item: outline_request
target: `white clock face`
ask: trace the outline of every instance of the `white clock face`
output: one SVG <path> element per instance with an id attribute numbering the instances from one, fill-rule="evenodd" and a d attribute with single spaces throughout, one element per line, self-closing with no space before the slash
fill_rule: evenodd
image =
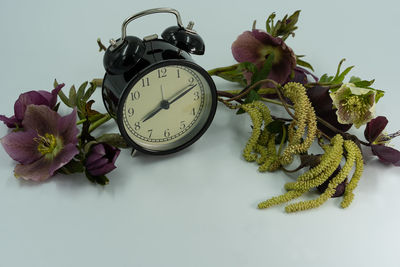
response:
<path id="1" fill-rule="evenodd" d="M 154 69 L 143 76 L 133 85 L 126 96 L 122 111 L 123 125 L 126 133 L 135 144 L 147 150 L 154 151 L 162 151 L 171 150 L 188 142 L 194 138 L 203 128 L 206 124 L 212 111 L 213 95 L 209 84 L 203 76 L 196 70 L 188 66 L 176 64 L 177 65 L 167 65 Z"/>

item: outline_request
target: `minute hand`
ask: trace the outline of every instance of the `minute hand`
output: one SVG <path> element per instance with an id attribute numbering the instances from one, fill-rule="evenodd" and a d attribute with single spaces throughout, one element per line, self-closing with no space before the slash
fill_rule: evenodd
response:
<path id="1" fill-rule="evenodd" d="M 192 89 L 196 86 L 198 85 L 196 83 L 195 85 L 191 85 L 187 86 L 183 89 L 181 90 L 166 101 L 170 102 L 168 103 L 171 104 L 173 103 L 182 97 L 186 94 Z"/>

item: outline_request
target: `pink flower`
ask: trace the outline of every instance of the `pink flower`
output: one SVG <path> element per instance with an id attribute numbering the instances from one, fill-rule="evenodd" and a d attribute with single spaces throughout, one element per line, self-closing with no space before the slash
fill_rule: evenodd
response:
<path id="1" fill-rule="evenodd" d="M 64 84 L 60 84 L 54 89 L 53 89 L 51 93 L 43 90 L 37 91 L 31 91 L 21 94 L 17 100 L 14 105 L 14 115 L 9 118 L 3 115 L 0 115 L 0 121 L 2 121 L 8 126 L 6 127 L 12 128 L 21 127 L 21 124 L 24 118 L 24 115 L 28 105 L 43 105 L 47 106 L 52 109 L 55 107 L 57 100 L 57 96 L 59 91 L 63 88 Z"/>
<path id="2" fill-rule="evenodd" d="M 258 69 L 262 68 L 267 57 L 273 53 L 274 57 L 271 70 L 267 78 L 271 79 L 281 84 L 283 84 L 288 78 L 296 66 L 296 58 L 291 48 L 287 46 L 281 38 L 272 36 L 266 32 L 254 28 L 252 31 L 246 31 L 238 36 L 237 40 L 232 45 L 232 53 L 235 59 L 239 62 L 250 62 L 256 65 Z M 247 74 L 245 76 L 248 81 L 251 77 L 251 75 Z"/>
<path id="3" fill-rule="evenodd" d="M 61 116 L 46 105 L 28 105 L 23 115 L 23 119 L 21 124 L 24 130 L 10 133 L 1 139 L 2 145 L 11 158 L 19 162 L 14 169 L 14 173 L 17 178 L 21 177 L 26 180 L 43 181 L 54 175 L 56 171 L 65 165 L 79 152 L 76 146 L 78 142 L 77 136 L 79 131 L 76 125 L 76 110 L 66 116 Z"/>

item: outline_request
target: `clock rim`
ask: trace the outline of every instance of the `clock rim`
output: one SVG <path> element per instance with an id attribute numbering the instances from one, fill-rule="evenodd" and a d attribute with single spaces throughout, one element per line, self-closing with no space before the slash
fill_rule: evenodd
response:
<path id="1" fill-rule="evenodd" d="M 175 153 L 180 151 L 196 142 L 206 131 L 211 124 L 215 115 L 217 107 L 217 92 L 215 84 L 213 80 L 206 70 L 194 62 L 181 59 L 171 59 L 157 62 L 148 66 L 136 74 L 127 84 L 118 102 L 117 109 L 117 117 L 116 119 L 119 130 L 121 134 L 128 143 L 131 146 L 135 149 L 146 154 L 157 155 L 163 155 Z M 203 76 L 210 88 L 211 94 L 211 107 L 206 122 L 198 132 L 188 141 L 176 147 L 165 150 L 155 150 L 143 147 L 132 140 L 125 129 L 123 121 L 123 108 L 125 101 L 129 94 L 132 87 L 144 76 L 155 69 L 165 67 L 172 65 L 179 65 L 191 68 L 193 69 Z"/>

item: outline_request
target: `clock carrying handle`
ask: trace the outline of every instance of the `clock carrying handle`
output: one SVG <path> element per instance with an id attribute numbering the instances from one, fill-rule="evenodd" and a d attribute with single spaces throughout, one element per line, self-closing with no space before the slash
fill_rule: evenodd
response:
<path id="1" fill-rule="evenodd" d="M 189 32 L 195 33 L 191 28 L 193 23 L 189 23 L 189 27 L 185 28 L 182 22 L 180 14 L 177 10 L 170 8 L 153 8 L 155 9 L 150 9 L 140 12 L 129 17 L 123 22 L 122 27 L 122 33 L 121 37 L 117 42 L 113 39 L 110 40 L 112 50 L 114 50 L 120 46 L 125 40 L 126 36 L 126 30 L 129 23 L 138 18 L 152 14 L 161 13 L 170 13 L 175 15 L 177 20 L 178 27 L 184 29 Z"/>

